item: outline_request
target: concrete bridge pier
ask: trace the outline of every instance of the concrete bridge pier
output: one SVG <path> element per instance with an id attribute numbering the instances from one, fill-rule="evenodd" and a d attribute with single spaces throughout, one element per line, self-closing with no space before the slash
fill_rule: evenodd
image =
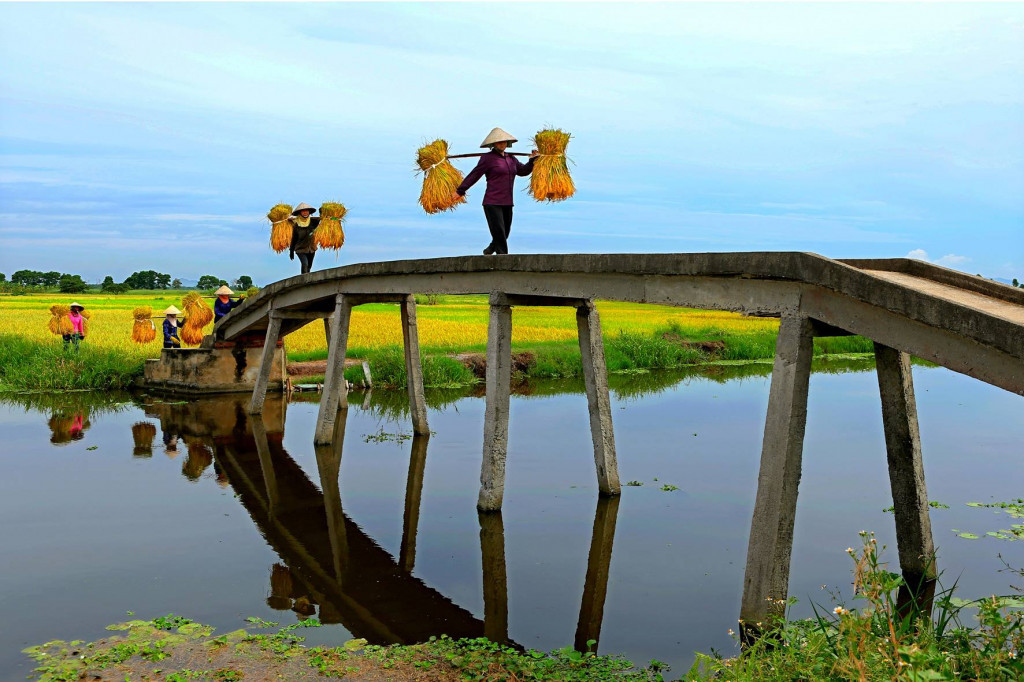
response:
<path id="1" fill-rule="evenodd" d="M 614 440 L 607 375 L 599 314 L 591 299 L 514 295 L 496 292 L 491 294 L 487 350 L 484 441 L 480 491 L 477 504 L 479 511 L 498 511 L 502 507 L 507 451 L 511 372 L 512 306 L 566 306 L 576 308 L 576 314 L 599 490 L 604 495 L 616 495 L 621 492 Z"/>
<path id="2" fill-rule="evenodd" d="M 888 465 L 893 503 L 900 568 L 906 584 L 900 591 L 898 603 L 902 609 L 914 602 L 917 609 L 930 614 L 937 575 L 934 546 L 930 521 L 930 511 L 925 481 L 919 427 L 909 354 L 899 351 L 876 342 L 874 346 L 886 444 Z"/>
<path id="3" fill-rule="evenodd" d="M 344 377 L 344 368 L 352 308 L 366 303 L 396 303 L 400 304 L 408 391 L 414 432 L 425 435 L 429 433 L 420 354 L 415 299 L 413 294 L 363 294 L 355 295 L 337 294 L 334 312 L 326 323 L 330 341 L 323 396 L 320 403 L 314 441 L 317 445 L 331 443 L 334 422 L 339 407 L 347 406 L 347 387 Z"/>
<path id="4" fill-rule="evenodd" d="M 788 595 L 789 575 L 807 409 L 808 388 L 814 337 L 848 335 L 846 331 L 797 313 L 782 316 L 776 347 L 755 504 L 748 547 L 741 612 L 741 632 L 745 641 L 750 641 L 775 618 L 783 616 Z M 875 342 L 875 353 L 900 562 L 906 585 L 900 592 L 900 604 L 926 613 L 930 611 L 936 577 L 935 558 L 909 354 Z"/>

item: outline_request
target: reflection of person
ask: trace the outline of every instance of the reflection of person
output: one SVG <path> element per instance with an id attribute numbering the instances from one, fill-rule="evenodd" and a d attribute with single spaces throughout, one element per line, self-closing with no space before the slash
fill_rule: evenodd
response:
<path id="1" fill-rule="evenodd" d="M 243 299 L 240 297 L 234 300 L 230 298 L 234 293 L 229 287 L 223 285 L 215 291 L 217 298 L 214 304 L 215 321 L 219 321 L 224 316 L 231 312 L 231 310 L 242 304 Z"/>
<path id="2" fill-rule="evenodd" d="M 177 317 L 182 312 L 171 304 L 164 312 L 166 317 L 163 323 L 163 348 L 181 348 L 181 341 L 179 335 L 179 321 Z"/>
<path id="3" fill-rule="evenodd" d="M 85 327 L 85 318 L 80 312 L 84 310 L 84 306 L 74 301 L 70 306 L 70 311 L 68 317 L 72 327 L 72 333 L 63 335 L 65 349 L 69 344 L 73 344 L 76 352 L 79 350 L 79 342 L 84 339 L 86 334 Z"/>
<path id="4" fill-rule="evenodd" d="M 179 454 L 177 449 L 178 443 L 178 436 L 168 431 L 164 430 L 162 434 L 162 438 L 166 454 L 173 459 Z"/>
<path id="5" fill-rule="evenodd" d="M 483 207 L 492 241 L 483 251 L 484 255 L 508 253 L 507 239 L 510 233 L 513 211 L 513 189 L 516 176 L 527 176 L 532 172 L 537 151 L 533 150 L 529 161 L 525 165 L 504 151 L 518 140 L 500 128 L 494 128 L 480 146 L 492 150 L 482 155 L 477 165 L 465 178 L 456 191 L 461 198 L 482 176 L 486 176 L 486 190 L 483 201 Z"/>
<path id="6" fill-rule="evenodd" d="M 300 203 L 294 210 L 290 219 L 293 228 L 290 249 L 290 259 L 294 259 L 295 254 L 299 256 L 301 274 L 305 274 L 311 271 L 313 261 L 317 247 L 314 238 L 314 232 L 320 221 L 318 217 L 311 217 L 316 209 L 304 203 Z"/>
<path id="7" fill-rule="evenodd" d="M 47 422 L 51 432 L 50 443 L 57 445 L 64 445 L 72 441 L 84 439 L 84 431 L 90 427 L 90 423 L 83 413 L 78 412 L 70 416 L 63 414 L 53 414 Z"/>

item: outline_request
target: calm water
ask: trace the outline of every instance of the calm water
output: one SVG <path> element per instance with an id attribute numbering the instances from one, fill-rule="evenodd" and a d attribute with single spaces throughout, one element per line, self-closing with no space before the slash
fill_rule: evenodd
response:
<path id="1" fill-rule="evenodd" d="M 354 636 L 381 643 L 417 641 L 438 633 L 506 638 L 523 646 L 549 649 L 597 638 L 600 652 L 667 661 L 681 674 L 699 651 L 734 651 L 727 632 L 737 617 L 769 380 L 762 368 L 712 376 L 615 378 L 613 401 L 621 480 L 644 482 L 613 501 L 598 501 L 584 395 L 563 384 L 536 385 L 530 395 L 514 395 L 504 512 L 480 518 L 476 509 L 484 403 L 479 396 L 431 395 L 431 438 L 413 440 L 400 395 L 351 396 L 342 448 L 313 449 L 316 403 L 268 399 L 262 427 L 249 422 L 240 397 L 164 403 L 153 397 L 66 395 L 0 403 L 4 474 L 0 480 L 0 679 L 24 679 L 30 668 L 19 649 L 51 639 L 96 638 L 129 611 L 146 618 L 173 612 L 226 629 L 237 629 L 249 615 L 288 623 L 315 613 L 328 627 L 304 631 L 310 643 L 340 643 Z M 958 539 L 951 528 L 984 532 L 1006 527 L 1007 519 L 964 503 L 1024 497 L 1020 444 L 1024 441 L 1023 399 L 941 369 L 915 368 L 929 496 L 952 507 L 932 512 L 934 532 L 947 582 L 959 577 L 961 597 L 1010 591 L 996 554 L 1024 566 L 1024 542 Z M 813 375 L 791 581 L 802 614 L 810 600 L 828 604 L 823 583 L 849 592 L 850 561 L 844 550 L 869 528 L 896 554 L 884 449 L 875 375 L 862 371 Z"/>

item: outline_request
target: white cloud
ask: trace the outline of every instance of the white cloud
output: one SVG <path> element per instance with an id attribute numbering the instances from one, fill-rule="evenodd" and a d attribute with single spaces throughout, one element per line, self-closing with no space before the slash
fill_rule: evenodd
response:
<path id="1" fill-rule="evenodd" d="M 947 267 L 955 267 L 970 262 L 970 258 L 966 256 L 951 253 L 933 260 L 924 249 L 919 248 L 910 251 L 905 257 L 928 262 Z"/>
<path id="2" fill-rule="evenodd" d="M 970 261 L 971 259 L 965 256 L 954 254 L 948 254 L 939 258 L 934 261 L 936 264 L 951 267 L 964 264 Z"/>

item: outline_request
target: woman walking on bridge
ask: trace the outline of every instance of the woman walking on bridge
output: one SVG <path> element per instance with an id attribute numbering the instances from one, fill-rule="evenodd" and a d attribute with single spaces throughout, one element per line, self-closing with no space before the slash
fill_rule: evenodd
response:
<path id="1" fill-rule="evenodd" d="M 505 150 L 518 140 L 500 128 L 494 128 L 480 146 L 492 150 L 481 156 L 477 166 L 473 169 L 456 190 L 459 197 L 463 196 L 482 176 L 486 176 L 486 190 L 483 202 L 483 207 L 492 241 L 483 251 L 483 255 L 508 254 L 507 242 L 510 232 L 513 214 L 513 197 L 514 181 L 517 176 L 528 176 L 532 171 L 538 151 L 533 150 L 527 163 L 523 164 Z"/>
<path id="2" fill-rule="evenodd" d="M 314 232 L 320 222 L 320 218 L 310 216 L 317 210 L 305 203 L 300 203 L 295 209 L 289 219 L 292 223 L 292 238 L 290 248 L 290 259 L 294 259 L 295 255 L 299 255 L 301 275 L 311 271 L 313 260 L 317 246 L 314 237 Z"/>

